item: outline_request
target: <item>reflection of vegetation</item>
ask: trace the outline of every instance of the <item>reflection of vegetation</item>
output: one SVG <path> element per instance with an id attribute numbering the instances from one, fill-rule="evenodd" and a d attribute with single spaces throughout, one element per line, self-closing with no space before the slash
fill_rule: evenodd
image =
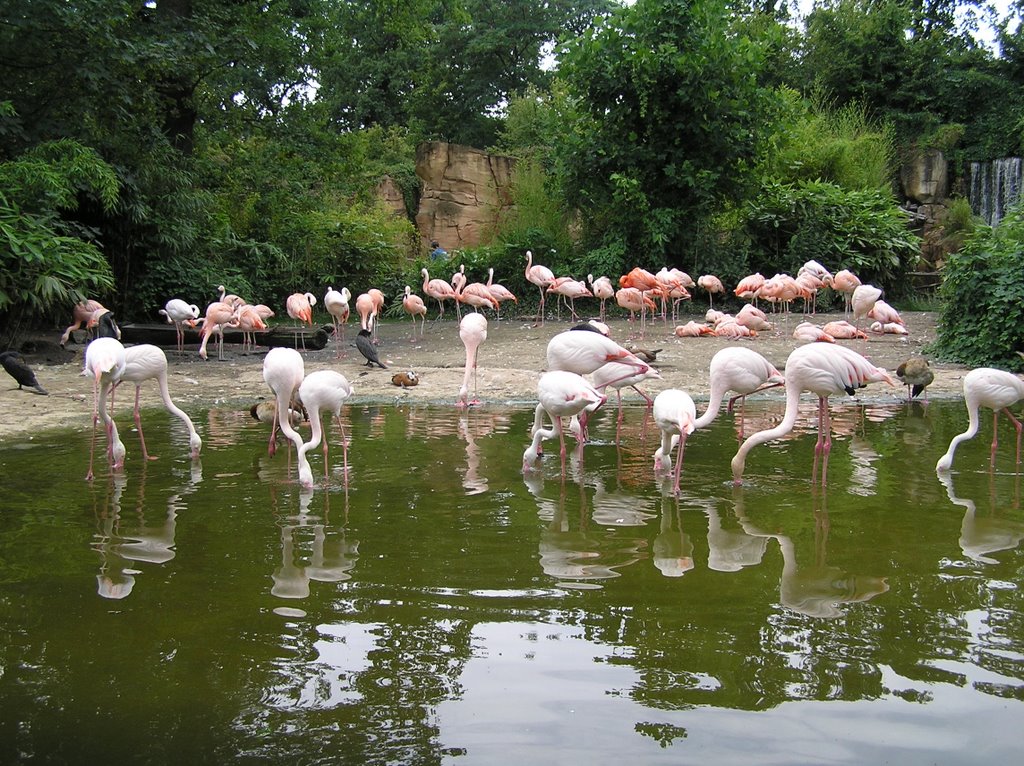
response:
<path id="1" fill-rule="evenodd" d="M 688 736 L 685 728 L 672 725 L 646 722 L 638 722 L 634 728 L 641 735 L 655 739 L 663 749 L 673 744 L 675 740 L 684 739 Z"/>

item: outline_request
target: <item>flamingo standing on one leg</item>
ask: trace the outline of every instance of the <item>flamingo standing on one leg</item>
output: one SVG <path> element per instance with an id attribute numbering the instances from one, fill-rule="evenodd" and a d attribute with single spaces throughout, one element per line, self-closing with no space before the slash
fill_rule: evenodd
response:
<path id="1" fill-rule="evenodd" d="M 527 472 L 533 469 L 538 456 L 543 439 L 557 434 L 559 438 L 562 470 L 564 476 L 566 452 L 562 418 L 577 415 L 586 409 L 595 409 L 605 402 L 606 398 L 581 376 L 575 373 L 561 370 L 552 370 L 542 375 L 538 382 L 538 391 L 537 422 L 542 411 L 547 413 L 553 424 L 551 429 L 535 428 L 531 443 L 523 453 L 523 471 Z"/>
<path id="2" fill-rule="evenodd" d="M 463 382 L 459 392 L 457 405 L 463 407 L 480 403 L 476 396 L 476 382 L 479 347 L 487 338 L 487 320 L 481 313 L 472 312 L 463 317 L 460 323 L 459 335 L 466 349 L 466 363 Z M 473 381 L 473 400 L 469 399 L 469 381 L 472 374 Z"/>
<path id="3" fill-rule="evenodd" d="M 275 397 L 276 403 L 276 410 L 267 453 L 273 455 L 276 450 L 276 434 L 278 426 L 299 450 L 303 443 L 301 437 L 294 429 L 290 421 L 291 402 L 305 376 L 302 356 L 297 350 L 284 347 L 275 347 L 270 350 L 264 359 L 263 370 L 263 378 Z"/>
<path id="4" fill-rule="evenodd" d="M 697 281 L 697 285 L 706 291 L 709 296 L 709 306 L 713 309 L 713 295 L 717 293 L 721 293 L 725 291 L 724 285 L 717 276 L 708 274 L 700 276 Z"/>
<path id="5" fill-rule="evenodd" d="M 374 344 L 378 344 L 377 330 L 379 317 L 383 314 L 385 297 L 382 291 L 376 288 L 369 288 L 366 294 L 370 296 L 374 306 L 373 313 L 374 320 L 372 324 L 372 340 Z"/>
<path id="6" fill-rule="evenodd" d="M 303 487 L 313 487 L 312 473 L 306 455 L 309 450 L 314 449 L 322 442 L 323 448 L 325 481 L 328 476 L 328 440 L 324 434 L 321 419 L 321 409 L 333 413 L 339 424 L 343 454 L 343 468 L 347 482 L 348 463 L 347 458 L 347 445 L 344 425 L 341 419 L 341 409 L 344 402 L 353 392 L 352 386 L 344 375 L 331 370 L 319 370 L 311 373 L 303 379 L 298 389 L 298 396 L 306 410 L 311 424 L 311 440 L 300 445 L 298 452 L 299 480 Z"/>
<path id="7" fill-rule="evenodd" d="M 424 337 L 425 320 L 427 309 L 421 297 L 412 293 L 411 286 L 406 285 L 402 303 L 404 311 L 411 316 L 413 325 L 412 341 L 416 341 L 416 317 L 420 316 L 421 320 L 420 329 L 420 337 Z"/>
<path id="8" fill-rule="evenodd" d="M 196 304 L 188 304 L 183 300 L 175 298 L 168 301 L 163 309 L 158 312 L 166 317 L 168 323 L 174 324 L 176 331 L 177 349 L 180 353 L 184 351 L 184 326 L 189 323 L 199 318 L 200 310 Z"/>
<path id="9" fill-rule="evenodd" d="M 360 334 L 364 331 L 369 334 L 365 338 L 372 344 L 377 315 L 376 310 L 376 304 L 373 297 L 368 292 L 360 294 L 356 299 L 355 304 L 356 311 L 360 317 Z"/>
<path id="10" fill-rule="evenodd" d="M 99 418 L 104 421 L 108 443 L 108 453 L 112 460 L 112 468 L 122 468 L 125 454 L 124 447 L 117 434 L 116 426 L 106 411 L 106 394 L 120 381 L 126 366 L 125 347 L 115 338 L 99 338 L 92 341 L 86 348 L 85 363 L 82 375 L 92 377 L 94 382 L 94 397 L 93 430 L 90 452 L 90 460 L 86 480 L 92 480 L 94 476 L 93 468 L 96 434 Z"/>
<path id="11" fill-rule="evenodd" d="M 133 417 L 138 430 L 143 456 L 147 460 L 155 460 L 156 456 L 150 456 L 147 450 L 142 427 L 140 411 L 140 394 L 142 382 L 156 378 L 161 396 L 167 410 L 183 421 L 189 433 L 190 445 L 190 457 L 194 459 L 198 457 L 202 446 L 202 441 L 188 415 L 174 404 L 169 393 L 167 378 L 168 365 L 166 355 L 159 347 L 149 344 L 143 344 L 125 348 L 125 367 L 120 379 L 135 384 L 135 401 Z"/>
<path id="12" fill-rule="evenodd" d="M 286 311 L 291 318 L 312 327 L 312 307 L 316 304 L 317 299 L 311 292 L 301 293 L 296 292 L 288 296 L 286 300 Z M 299 330 L 295 331 L 295 340 L 294 347 L 298 347 Z M 302 339 L 302 347 L 305 351 L 305 337 L 303 334 Z"/>
<path id="13" fill-rule="evenodd" d="M 979 431 L 980 407 L 993 409 L 993 439 L 991 447 L 991 460 L 994 464 L 997 445 L 997 428 L 999 412 L 1003 412 L 1012 422 L 1017 433 L 1017 443 L 1016 460 L 1018 466 L 1021 461 L 1021 443 L 1022 427 L 1021 422 L 1011 414 L 1008 408 L 1024 398 L 1024 380 L 1014 374 L 998 369 L 984 367 L 971 370 L 963 379 L 964 396 L 969 416 L 969 425 L 966 431 L 953 437 L 946 452 L 938 461 L 936 467 L 936 472 L 946 472 L 951 470 L 954 454 L 959 444 L 975 437 Z"/>
<path id="14" fill-rule="evenodd" d="M 601 321 L 605 321 L 606 301 L 615 297 L 615 291 L 611 281 L 607 276 L 600 276 L 595 279 L 592 274 L 588 274 L 588 282 L 591 286 L 591 292 L 600 302 L 600 312 L 599 316 Z"/>
<path id="15" fill-rule="evenodd" d="M 350 309 L 349 302 L 351 298 L 351 294 L 347 287 L 343 287 L 340 292 L 330 286 L 327 291 L 324 298 L 324 307 L 331 316 L 333 321 L 336 347 L 340 357 L 340 344 L 344 342 L 345 328 L 350 316 Z"/>
<path id="16" fill-rule="evenodd" d="M 743 425 L 743 406 L 746 396 L 761 390 L 784 385 L 784 377 L 772 364 L 759 353 L 741 346 L 729 346 L 718 351 L 711 360 L 709 372 L 711 388 L 708 406 L 704 414 L 697 419 L 694 425 L 696 429 L 706 427 L 716 418 L 725 394 L 730 391 L 736 392 L 737 396 L 730 399 L 728 409 L 731 411 L 734 400 L 739 398 L 741 402 L 740 418 L 741 438 Z"/>
<path id="17" fill-rule="evenodd" d="M 449 283 L 442 279 L 438 278 L 430 279 L 427 268 L 421 268 L 421 274 L 424 278 L 422 289 L 424 294 L 437 301 L 439 306 L 439 312 L 438 319 L 443 318 L 444 312 L 444 300 L 452 300 L 457 302 L 454 288 Z"/>
<path id="18" fill-rule="evenodd" d="M 687 438 L 695 429 L 696 414 L 695 405 L 690 395 L 679 389 L 666 389 L 655 397 L 653 408 L 653 418 L 662 435 L 661 444 L 654 454 L 655 470 L 659 472 L 663 469 L 666 462 L 671 466 L 671 451 L 678 442 L 678 450 L 675 463 L 673 492 L 678 493 L 683 457 Z"/>
<path id="19" fill-rule="evenodd" d="M 544 323 L 545 291 L 554 281 L 555 279 L 554 273 L 547 267 L 539 264 L 535 265 L 532 261 L 533 256 L 531 251 L 527 250 L 526 254 L 527 262 L 525 270 L 525 276 L 527 280 L 538 287 L 540 295 L 540 319 L 539 323 L 542 327 Z"/>
<path id="20" fill-rule="evenodd" d="M 850 310 L 852 296 L 856 288 L 861 285 L 861 280 L 849 270 L 843 269 L 836 273 L 833 277 L 831 286 L 834 290 L 843 294 L 844 298 L 844 315 L 848 315 Z"/>

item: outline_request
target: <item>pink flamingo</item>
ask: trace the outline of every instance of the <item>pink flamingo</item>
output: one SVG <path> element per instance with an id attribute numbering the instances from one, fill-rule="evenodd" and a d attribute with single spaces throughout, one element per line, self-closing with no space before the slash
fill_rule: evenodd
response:
<path id="1" fill-rule="evenodd" d="M 540 318 L 539 324 L 543 325 L 545 317 L 544 306 L 545 308 L 545 291 L 555 279 L 553 272 L 547 267 L 542 265 L 534 265 L 532 261 L 533 256 L 531 251 L 527 250 L 526 254 L 527 262 L 525 270 L 525 279 L 538 287 L 540 295 L 540 306 L 539 310 Z"/>
<path id="2" fill-rule="evenodd" d="M 452 277 L 455 289 L 457 302 L 473 306 L 476 312 L 481 308 L 493 308 L 497 311 L 499 307 L 498 302 L 483 283 L 475 282 L 469 284 L 464 274 L 458 273 Z"/>
<path id="3" fill-rule="evenodd" d="M 646 312 L 650 310 L 653 314 L 657 309 L 656 304 L 638 287 L 623 287 L 616 291 L 615 296 L 617 305 L 630 312 L 630 322 L 635 322 L 635 314 L 640 311 L 641 317 L 641 328 L 639 334 L 640 339 L 644 336 Z"/>
<path id="4" fill-rule="evenodd" d="M 744 418 L 743 409 L 746 396 L 766 389 L 784 385 L 784 380 L 782 373 L 759 353 L 741 346 L 729 346 L 718 351 L 711 360 L 709 372 L 711 387 L 707 409 L 693 424 L 696 429 L 704 428 L 715 420 L 726 393 L 731 391 L 736 392 L 737 396 L 730 398 L 727 409 L 731 412 L 735 400 L 739 398 L 741 405 L 740 415 L 741 431 Z"/>
<path id="5" fill-rule="evenodd" d="M 709 305 L 713 308 L 713 295 L 717 293 L 721 293 L 725 291 L 724 286 L 719 278 L 714 275 L 707 274 L 699 277 L 697 281 L 697 285 L 706 291 L 709 296 Z"/>
<path id="6" fill-rule="evenodd" d="M 443 318 L 444 312 L 444 300 L 451 300 L 456 301 L 455 290 L 449 283 L 442 279 L 436 278 L 430 279 L 427 268 L 421 268 L 421 274 L 424 278 L 422 289 L 424 294 L 437 301 L 439 306 L 439 314 L 438 319 Z"/>
<path id="7" fill-rule="evenodd" d="M 106 310 L 104 306 L 97 301 L 89 299 L 74 305 L 72 310 L 73 314 L 73 324 L 66 329 L 62 335 L 60 341 L 60 346 L 63 348 L 71 337 L 72 333 L 84 325 L 88 325 L 89 320 L 98 312 Z"/>
<path id="8" fill-rule="evenodd" d="M 97 424 L 99 419 L 103 418 L 108 442 L 108 455 L 112 461 L 112 468 L 118 469 L 123 466 L 125 454 L 124 446 L 118 436 L 116 426 L 106 411 L 106 395 L 120 381 L 126 366 L 125 347 L 115 338 L 98 338 L 89 343 L 86 349 L 84 370 L 81 375 L 91 377 L 94 381 L 93 431 L 90 452 L 90 461 L 86 481 L 94 478 L 93 467 Z"/>
<path id="9" fill-rule="evenodd" d="M 238 327 L 239 319 L 235 309 L 232 305 L 222 302 L 214 302 L 208 305 L 203 322 L 199 352 L 200 358 L 207 360 L 207 347 L 210 336 L 216 332 L 218 336 L 218 359 L 223 361 L 223 327 Z"/>
<path id="10" fill-rule="evenodd" d="M 557 434 L 559 438 L 562 470 L 564 476 L 566 452 L 562 418 L 578 415 L 586 409 L 595 409 L 605 402 L 606 397 L 599 392 L 579 374 L 562 370 L 552 370 L 542 375 L 538 382 L 537 422 L 541 419 L 541 414 L 546 412 L 552 422 L 552 429 L 535 428 L 531 443 L 523 453 L 523 472 L 532 471 L 539 455 L 542 440 Z M 596 333 L 576 333 L 580 334 L 597 335 Z"/>
<path id="11" fill-rule="evenodd" d="M 991 447 L 991 460 L 994 464 L 997 442 L 998 413 L 1003 412 L 1010 419 L 1017 433 L 1017 443 L 1016 462 L 1018 466 L 1021 461 L 1021 445 L 1022 423 L 1007 409 L 1024 398 L 1024 380 L 1008 372 L 992 368 L 983 367 L 972 370 L 965 375 L 963 382 L 964 397 L 969 417 L 968 430 L 953 437 L 946 452 L 936 464 L 936 472 L 950 472 L 954 454 L 959 444 L 975 437 L 979 431 L 980 407 L 993 409 L 993 439 Z"/>
<path id="12" fill-rule="evenodd" d="M 479 347 L 487 339 L 487 320 L 482 314 L 475 312 L 467 313 L 460 322 L 459 334 L 466 351 L 466 362 L 463 382 L 458 395 L 457 406 L 466 407 L 480 403 L 476 396 L 476 381 Z M 469 382 L 471 375 L 473 380 L 473 400 L 469 399 Z"/>
<path id="13" fill-rule="evenodd" d="M 311 327 L 312 325 L 312 307 L 316 304 L 317 300 L 315 296 L 309 292 L 304 293 L 294 293 L 288 296 L 286 300 L 286 311 L 291 318 Z M 298 331 L 295 334 L 295 347 L 298 347 Z M 305 351 L 305 337 L 303 334 L 302 339 L 303 348 Z"/>
<path id="14" fill-rule="evenodd" d="M 236 313 L 238 320 L 238 328 L 243 334 L 243 351 L 250 348 L 255 349 L 256 345 L 255 338 L 255 332 L 265 332 L 268 328 L 260 313 L 255 307 L 248 304 L 244 304 L 236 309 Z"/>
<path id="15" fill-rule="evenodd" d="M 852 293 L 851 302 L 854 318 L 854 325 L 859 328 L 860 320 L 866 318 L 875 306 L 882 294 L 882 290 L 872 285 L 863 284 L 856 287 Z"/>
<path id="16" fill-rule="evenodd" d="M 755 273 L 742 278 L 734 289 L 734 294 L 739 298 L 752 301 L 755 305 L 761 289 L 766 281 L 764 276 L 759 273 Z"/>
<path id="17" fill-rule="evenodd" d="M 322 441 L 323 447 L 325 481 L 328 477 L 328 441 L 324 434 L 321 418 L 321 410 L 326 410 L 334 415 L 338 422 L 341 432 L 341 441 L 343 453 L 343 467 L 347 484 L 348 463 L 347 458 L 347 444 L 344 426 L 341 417 L 341 408 L 345 401 L 353 392 L 352 386 L 344 375 L 332 370 L 319 370 L 311 373 L 303 379 L 298 388 L 298 395 L 309 416 L 311 427 L 311 440 L 299 446 L 297 459 L 300 485 L 308 488 L 313 486 L 312 472 L 306 456 L 308 451 L 317 447 Z"/>
<path id="18" fill-rule="evenodd" d="M 331 286 L 324 295 L 324 307 L 331 316 L 334 327 L 335 342 L 344 342 L 345 328 L 351 313 L 349 302 L 351 298 L 351 294 L 348 288 L 344 286 L 339 292 Z"/>
<path id="19" fill-rule="evenodd" d="M 822 460 L 822 485 L 826 483 L 828 457 L 831 447 L 831 423 L 828 404 L 829 395 L 845 392 L 852 396 L 858 388 L 873 382 L 884 382 L 895 385 L 886 371 L 872 364 L 861 355 L 844 346 L 815 343 L 797 347 L 788 357 L 785 368 L 785 382 L 787 398 L 783 420 L 778 426 L 755 433 L 745 440 L 731 462 L 734 484 L 741 484 L 747 454 L 758 445 L 784 436 L 792 431 L 797 419 L 800 396 L 804 390 L 817 395 L 819 402 L 818 440 L 815 446 L 815 472 L 819 456 Z"/>
<path id="20" fill-rule="evenodd" d="M 182 299 L 170 299 L 158 313 L 165 316 L 168 323 L 173 324 L 176 330 L 177 349 L 180 353 L 184 351 L 184 326 L 191 323 L 194 327 L 194 320 L 198 319 L 201 310 L 194 304 L 188 304 Z"/>
<path id="21" fill-rule="evenodd" d="M 661 444 L 654 454 L 655 472 L 661 472 L 667 460 L 671 466 L 670 458 L 672 449 L 678 442 L 678 450 L 675 463 L 673 492 L 678 493 L 684 451 L 687 438 L 695 429 L 696 414 L 695 405 L 690 395 L 679 389 L 668 389 L 659 393 L 654 400 L 653 411 L 654 420 L 662 435 Z"/>
<path id="22" fill-rule="evenodd" d="M 607 276 L 600 276 L 595 279 L 592 274 L 588 274 L 588 282 L 591 286 L 591 291 L 596 298 L 600 301 L 600 317 L 601 321 L 605 320 L 606 301 L 615 297 L 615 291 L 611 281 Z"/>
<path id="23" fill-rule="evenodd" d="M 294 429 L 290 421 L 291 402 L 305 376 L 302 356 L 297 350 L 284 347 L 275 347 L 270 350 L 264 359 L 263 370 L 263 378 L 275 397 L 276 407 L 267 454 L 273 455 L 276 451 L 276 434 L 278 427 L 295 446 L 297 450 L 301 449 L 303 443 L 301 437 Z"/>
<path id="24" fill-rule="evenodd" d="M 493 284 L 493 278 L 494 270 L 492 267 L 488 269 L 488 278 L 486 285 L 492 296 L 499 305 L 497 314 L 500 321 L 500 304 L 506 301 L 510 300 L 515 303 L 518 302 L 516 296 L 504 286 L 500 284 Z"/>
<path id="25" fill-rule="evenodd" d="M 413 325 L 412 341 L 416 341 L 416 317 L 420 316 L 421 320 L 420 329 L 420 337 L 423 338 L 425 324 L 425 320 L 427 309 L 423 301 L 419 296 L 412 293 L 411 286 L 406 285 L 402 303 L 404 311 L 411 316 Z"/>
<path id="26" fill-rule="evenodd" d="M 857 287 L 861 285 L 860 279 L 850 271 L 846 269 L 842 269 L 833 276 L 832 283 L 832 288 L 844 295 L 844 314 L 848 314 L 850 310 L 851 300 L 853 293 Z"/>
<path id="27" fill-rule="evenodd" d="M 568 299 L 572 318 L 574 321 L 580 318 L 575 311 L 574 304 L 575 299 L 586 297 L 593 297 L 593 295 L 587 287 L 585 282 L 581 280 L 577 281 L 570 278 L 559 278 L 552 285 L 548 287 L 546 292 L 552 292 L 562 296 L 562 299 Z"/>
<path id="28" fill-rule="evenodd" d="M 198 458 L 202 445 L 202 441 L 188 415 L 174 404 L 169 393 L 167 378 L 168 363 L 165 353 L 159 347 L 149 344 L 143 344 L 125 348 L 125 366 L 119 382 L 129 382 L 135 384 L 135 402 L 133 416 L 139 435 L 144 460 L 153 460 L 157 458 L 148 454 L 141 421 L 140 406 L 140 395 L 142 383 L 148 380 L 156 379 L 165 408 L 184 423 L 189 432 L 190 458 Z"/>

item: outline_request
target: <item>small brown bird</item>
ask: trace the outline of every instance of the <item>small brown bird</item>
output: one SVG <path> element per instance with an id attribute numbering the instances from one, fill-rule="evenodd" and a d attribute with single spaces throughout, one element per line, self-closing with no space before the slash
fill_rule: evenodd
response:
<path id="1" fill-rule="evenodd" d="M 273 423 L 277 408 L 276 400 L 271 399 L 265 399 L 259 401 L 252 405 L 249 411 L 252 417 L 259 422 L 269 423 Z M 298 427 L 303 421 L 305 417 L 302 407 L 297 402 L 293 401 L 289 411 L 290 420 L 293 427 Z"/>
<path id="2" fill-rule="evenodd" d="M 930 369 L 928 361 L 922 357 L 912 357 L 897 367 L 896 372 L 897 377 L 908 387 L 908 401 L 920 395 L 934 380 L 934 374 Z M 923 401 L 927 402 L 926 395 Z"/>
<path id="3" fill-rule="evenodd" d="M 391 381 L 394 385 L 404 388 L 415 386 L 418 384 L 418 376 L 416 372 L 410 370 L 394 374 Z"/>
<path id="4" fill-rule="evenodd" d="M 661 352 L 663 349 L 650 350 L 631 345 L 628 350 L 645 362 L 652 364 L 656 362 L 657 354 Z"/>

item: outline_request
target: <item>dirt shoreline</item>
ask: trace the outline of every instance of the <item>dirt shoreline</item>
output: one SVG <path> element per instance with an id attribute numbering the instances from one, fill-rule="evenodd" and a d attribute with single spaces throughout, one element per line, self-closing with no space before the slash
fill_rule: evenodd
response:
<path id="1" fill-rule="evenodd" d="M 454 406 L 464 373 L 465 355 L 455 320 L 426 323 L 425 337 L 412 342 L 411 321 L 384 321 L 379 327 L 379 355 L 389 369 L 367 368 L 352 343 L 355 330 L 350 322 L 345 343 L 330 341 L 324 350 L 304 352 L 306 372 L 332 368 L 345 374 L 355 387 L 352 403 L 425 404 Z M 25 357 L 50 396 L 19 389 L 8 375 L 0 389 L 0 439 L 22 440 L 49 429 L 91 429 L 92 385 L 82 374 L 84 345 L 70 345 L 64 350 L 57 345 L 61 329 L 35 336 Z M 699 402 L 706 401 L 709 391 L 708 366 L 716 350 L 740 342 L 757 351 L 782 370 L 787 356 L 800 342 L 791 337 L 791 330 L 802 319 L 796 314 L 787 321 L 788 332 L 766 332 L 753 339 L 734 341 L 717 338 L 675 338 L 672 322 L 648 324 L 644 339 L 629 340 L 635 330 L 625 318 L 610 319 L 611 336 L 620 343 L 661 350 L 655 363 L 664 379 L 646 382 L 643 387 L 651 396 L 668 387 L 683 388 Z M 545 350 L 550 337 L 571 327 L 570 322 L 550 319 L 541 327 L 533 327 L 533 317 L 502 317 L 500 322 L 489 317 L 488 337 L 480 350 L 476 394 L 484 405 L 526 405 L 536 401 L 536 381 L 545 368 Z M 261 376 L 265 347 L 244 353 L 238 345 L 226 344 L 224 361 L 199 359 L 194 337 L 181 355 L 173 348 L 165 348 L 169 363 L 169 386 L 173 400 L 187 412 L 213 407 L 245 409 L 270 394 Z M 936 314 L 928 312 L 903 312 L 909 335 L 872 335 L 868 340 L 841 341 L 891 372 L 908 357 L 919 354 L 936 338 Z M 936 378 L 928 392 L 930 399 L 962 397 L 961 380 L 968 367 L 931 362 Z M 898 401 L 906 397 L 906 388 L 871 385 L 858 398 L 872 402 Z M 413 369 L 421 381 L 413 388 L 401 388 L 390 383 L 393 373 Z M 141 394 L 144 407 L 162 407 L 156 383 L 145 383 Z M 118 418 L 129 417 L 133 396 L 127 390 L 118 397 Z M 820 314 L 811 320 L 818 324 L 842 318 L 842 314 Z M 622 395 L 626 403 L 642 401 L 628 388 Z M 762 395 L 783 397 L 780 389 Z"/>

